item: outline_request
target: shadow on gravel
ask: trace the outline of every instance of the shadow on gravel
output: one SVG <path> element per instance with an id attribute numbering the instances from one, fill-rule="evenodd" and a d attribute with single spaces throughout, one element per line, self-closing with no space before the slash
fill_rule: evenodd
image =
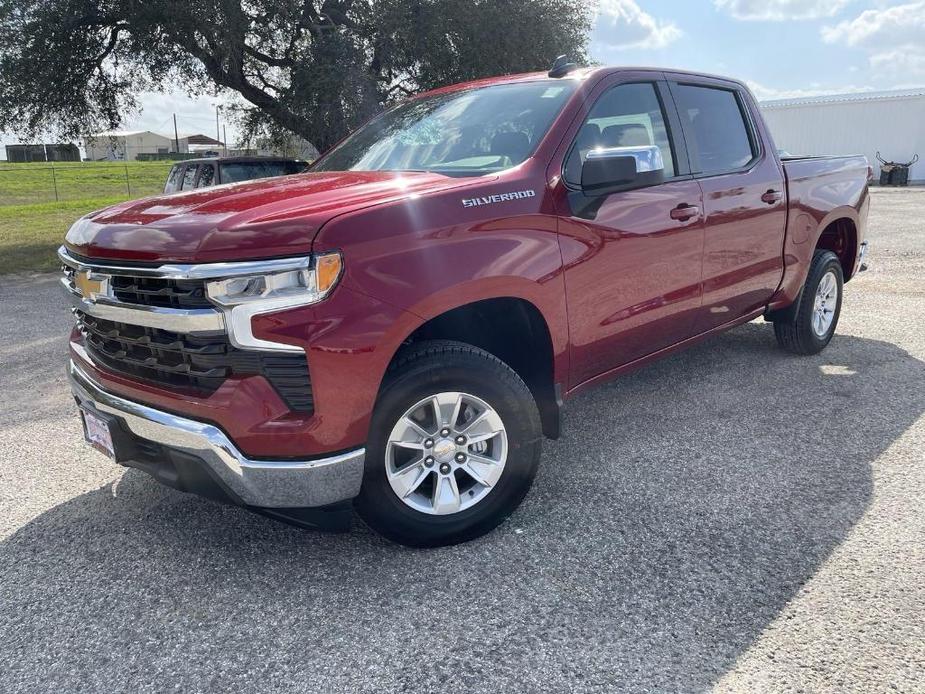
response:
<path id="1" fill-rule="evenodd" d="M 567 408 L 563 440 L 547 445 L 543 469 L 525 505 L 499 531 L 468 545 L 431 551 L 413 551 L 389 545 L 361 526 L 345 536 L 300 531 L 251 514 L 166 490 L 136 471 L 126 472 L 115 485 L 83 495 L 43 514 L 0 545 L 0 655 L 9 682 L 24 682 L 33 670 L 40 674 L 29 689 L 108 691 L 120 689 L 241 690 L 247 682 L 264 691 L 703 691 L 730 667 L 848 534 L 872 498 L 872 464 L 925 410 L 925 364 L 888 343 L 839 335 L 823 356 L 797 359 L 777 351 L 769 326 L 756 322 L 574 400 Z"/>

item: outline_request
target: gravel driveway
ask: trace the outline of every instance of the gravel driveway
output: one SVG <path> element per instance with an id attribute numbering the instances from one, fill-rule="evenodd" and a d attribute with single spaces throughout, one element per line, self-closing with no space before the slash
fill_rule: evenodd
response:
<path id="1" fill-rule="evenodd" d="M 925 190 L 875 191 L 871 217 L 872 269 L 848 285 L 838 335 L 822 356 L 790 357 L 777 349 L 770 325 L 756 321 L 578 398 L 566 407 L 563 439 L 549 445 L 533 492 L 518 512 L 496 532 L 464 546 L 422 552 L 390 545 L 359 524 L 346 536 L 308 532 L 161 487 L 140 472 L 123 470 L 85 446 L 64 376 L 65 338 L 70 322 L 54 277 L 0 278 L 0 651 L 0 690 L 7 692 L 351 692 L 908 691 L 925 690 L 925 223 Z"/>

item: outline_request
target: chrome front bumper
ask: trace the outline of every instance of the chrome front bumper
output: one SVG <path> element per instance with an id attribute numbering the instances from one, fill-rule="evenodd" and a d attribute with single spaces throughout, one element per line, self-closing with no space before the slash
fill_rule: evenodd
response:
<path id="1" fill-rule="evenodd" d="M 310 460 L 252 460 L 243 455 L 220 429 L 213 425 L 181 417 L 119 397 L 104 390 L 71 360 L 69 374 L 73 393 L 81 405 L 120 419 L 134 436 L 192 455 L 201 460 L 242 504 L 264 508 L 298 508 L 323 506 L 353 498 L 359 493 L 363 475 L 365 450 L 361 448 L 340 455 Z"/>

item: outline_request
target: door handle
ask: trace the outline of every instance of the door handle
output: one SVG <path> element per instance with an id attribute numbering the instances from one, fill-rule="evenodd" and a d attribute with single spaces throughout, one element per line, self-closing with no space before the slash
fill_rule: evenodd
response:
<path id="1" fill-rule="evenodd" d="M 687 221 L 693 218 L 700 216 L 701 212 L 699 207 L 693 205 L 681 204 L 674 208 L 670 212 L 670 217 L 675 220 L 680 221 Z"/>
<path id="2" fill-rule="evenodd" d="M 781 200 L 783 196 L 781 192 L 772 189 L 768 189 L 761 197 L 762 202 L 771 205 L 775 204 Z"/>

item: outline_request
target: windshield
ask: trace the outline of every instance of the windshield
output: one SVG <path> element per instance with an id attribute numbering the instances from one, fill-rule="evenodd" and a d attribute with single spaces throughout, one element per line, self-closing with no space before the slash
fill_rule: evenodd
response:
<path id="1" fill-rule="evenodd" d="M 496 85 L 424 97 L 399 105 L 367 124 L 322 158 L 312 167 L 312 171 L 429 171 L 453 175 L 478 175 L 499 171 L 517 165 L 529 157 L 576 86 L 575 81 L 547 80 Z"/>

